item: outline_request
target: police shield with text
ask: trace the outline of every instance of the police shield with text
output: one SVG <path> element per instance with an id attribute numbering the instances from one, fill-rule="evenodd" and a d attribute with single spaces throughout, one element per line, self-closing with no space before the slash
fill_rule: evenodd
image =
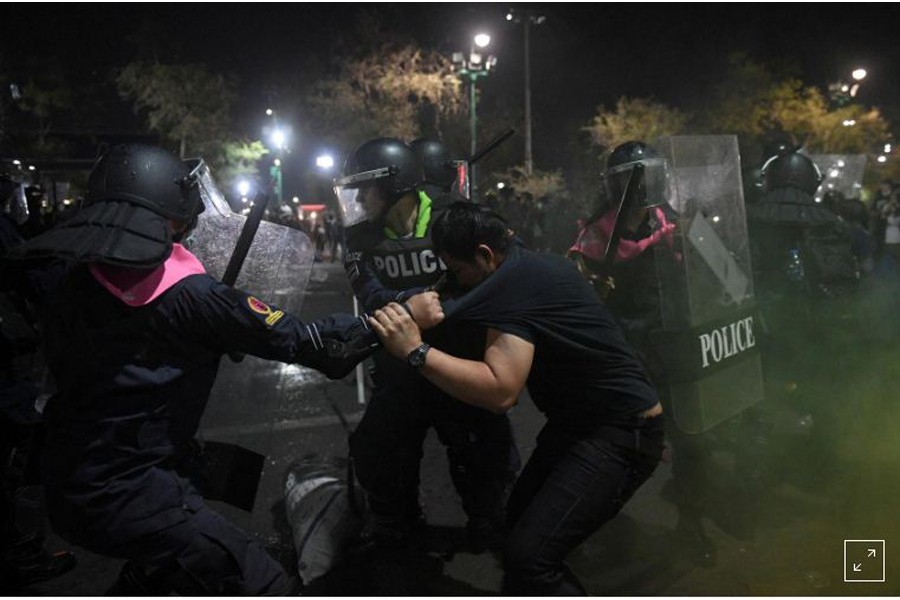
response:
<path id="1" fill-rule="evenodd" d="M 671 204 L 678 214 L 679 225 L 675 232 L 683 253 L 675 264 L 680 272 L 674 279 L 670 270 L 660 273 L 664 330 L 676 335 L 670 337 L 689 360 L 681 363 L 684 368 L 672 385 L 674 417 L 679 427 L 690 433 L 705 431 L 761 401 L 763 397 L 761 366 L 756 339 L 755 293 L 740 173 L 740 161 L 736 138 L 732 136 L 676 136 L 661 140 L 660 150 L 669 160 L 673 193 Z"/>
<path id="2" fill-rule="evenodd" d="M 757 408 L 765 397 L 759 337 L 761 326 L 757 307 L 741 177 L 740 158 L 736 136 L 676 136 L 660 140 L 659 148 L 671 166 L 672 205 L 679 215 L 675 238 L 681 252 L 675 271 L 661 270 L 659 274 L 664 309 L 662 342 L 671 375 L 669 385 L 676 426 L 689 434 L 685 460 L 701 463 L 684 478 L 686 483 L 700 488 L 695 493 L 680 487 L 689 515 L 692 508 L 715 518 L 718 525 L 741 539 L 754 535 L 756 496 L 762 492 L 767 458 L 768 425 Z M 741 440 L 735 452 L 735 466 L 747 502 L 725 508 L 715 506 L 710 492 L 711 452 L 695 434 L 708 431 L 730 420 L 739 426 Z M 693 548 L 704 548 L 715 557 L 715 546 L 702 541 Z"/>
<path id="3" fill-rule="evenodd" d="M 374 389 L 364 417 L 350 438 L 350 452 L 360 482 L 367 494 L 370 514 L 363 538 L 380 546 L 405 547 L 423 520 L 418 494 L 422 444 L 428 429 L 433 427 L 446 448 L 453 482 L 461 497 L 468 520 L 469 540 L 479 546 L 496 542 L 502 527 L 506 493 L 519 465 L 508 418 L 461 404 L 446 396 L 410 366 L 382 351 L 375 354 Z M 396 138 L 377 138 L 361 144 L 347 159 L 343 176 L 336 181 L 335 190 L 343 210 L 348 252 L 344 264 L 355 294 L 368 312 L 394 301 L 402 302 L 413 294 L 437 283 L 446 269 L 434 253 L 430 237 L 431 224 L 452 197 L 441 193 L 432 198 L 421 185 L 426 178 L 414 149 Z M 483 352 L 484 329 L 448 331 L 439 326 L 428 333 L 468 356 Z M 439 184 L 446 185 L 452 173 L 441 156 Z"/>
<path id="4" fill-rule="evenodd" d="M 637 140 L 619 145 L 610 153 L 604 175 L 605 190 L 609 203 L 579 234 L 569 253 L 584 274 L 595 280 L 595 286 L 641 356 L 661 394 L 674 425 L 668 436 L 674 446 L 673 481 L 679 514 L 677 533 L 686 544 L 687 555 L 699 565 L 710 566 L 715 563 L 715 546 L 703 531 L 701 519 L 708 511 L 709 442 L 697 435 L 736 415 L 762 398 L 762 380 L 754 333 L 753 292 L 735 138 L 723 137 L 679 137 L 663 139 L 655 148 Z"/>
<path id="5" fill-rule="evenodd" d="M 196 435 L 224 354 L 240 353 L 312 367 L 335 379 L 343 376 L 370 353 L 371 335 L 363 319 L 341 313 L 308 323 L 246 291 L 228 286 L 209 275 L 203 264 L 184 244 L 200 216 L 205 212 L 201 162 L 188 165 L 160 147 L 130 144 L 115 146 L 102 156 L 91 173 L 84 208 L 55 228 L 23 244 L 18 257 L 65 259 L 71 266 L 44 303 L 45 353 L 58 390 L 48 401 L 44 414 L 47 434 L 42 463 L 48 511 L 54 530 L 63 538 L 100 555 L 127 560 L 112 595 L 238 595 L 287 593 L 293 581 L 259 543 L 208 506 L 201 494 L 207 484 L 199 474 Z M 240 401 L 254 405 L 262 395 L 258 387 Z"/>

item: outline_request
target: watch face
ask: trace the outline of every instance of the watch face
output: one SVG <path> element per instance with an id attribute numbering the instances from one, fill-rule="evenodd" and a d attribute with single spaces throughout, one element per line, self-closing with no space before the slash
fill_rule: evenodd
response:
<path id="1" fill-rule="evenodd" d="M 408 361 L 409 365 L 415 368 L 421 368 L 425 363 L 426 354 L 430 348 L 429 344 L 423 344 L 411 352 L 408 356 Z"/>

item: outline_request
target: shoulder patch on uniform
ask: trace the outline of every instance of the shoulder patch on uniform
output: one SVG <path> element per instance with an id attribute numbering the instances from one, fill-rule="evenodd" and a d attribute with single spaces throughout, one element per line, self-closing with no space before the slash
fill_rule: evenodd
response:
<path id="1" fill-rule="evenodd" d="M 258 314 L 266 316 L 265 321 L 267 325 L 272 326 L 280 320 L 284 316 L 284 312 L 277 309 L 273 311 L 272 308 L 262 301 L 251 295 L 247 297 L 247 302 L 250 309 Z"/>

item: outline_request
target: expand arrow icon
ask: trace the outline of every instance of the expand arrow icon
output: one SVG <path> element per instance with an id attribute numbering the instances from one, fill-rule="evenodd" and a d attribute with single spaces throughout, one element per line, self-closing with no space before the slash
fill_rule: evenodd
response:
<path id="1" fill-rule="evenodd" d="M 872 548 L 869 548 L 868 551 L 868 557 L 876 557 L 876 549 Z"/>
<path id="2" fill-rule="evenodd" d="M 853 566 L 853 571 L 856 572 L 861 572 L 861 563 L 857 564 L 858 563 L 854 563 Z"/>

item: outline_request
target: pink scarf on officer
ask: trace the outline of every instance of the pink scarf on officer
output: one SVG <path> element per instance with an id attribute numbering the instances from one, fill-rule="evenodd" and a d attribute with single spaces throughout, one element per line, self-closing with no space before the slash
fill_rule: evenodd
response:
<path id="1" fill-rule="evenodd" d="M 89 268 L 92 275 L 101 285 L 127 305 L 133 307 L 143 306 L 151 302 L 178 282 L 191 275 L 207 273 L 198 259 L 180 244 L 175 243 L 170 255 L 163 264 L 151 270 L 100 264 L 92 264 Z"/>
<path id="2" fill-rule="evenodd" d="M 601 262 L 604 260 L 607 245 L 615 224 L 616 210 L 610 210 L 599 219 L 581 229 L 576 240 L 570 248 L 568 253 L 577 252 L 590 259 Z M 615 258 L 615 262 L 622 262 L 632 259 L 664 239 L 670 249 L 673 245 L 675 224 L 668 222 L 661 208 L 653 208 L 660 227 L 648 236 L 639 240 L 620 239 Z"/>

